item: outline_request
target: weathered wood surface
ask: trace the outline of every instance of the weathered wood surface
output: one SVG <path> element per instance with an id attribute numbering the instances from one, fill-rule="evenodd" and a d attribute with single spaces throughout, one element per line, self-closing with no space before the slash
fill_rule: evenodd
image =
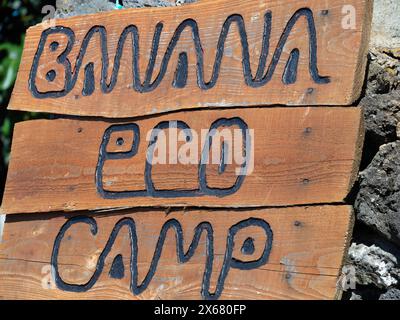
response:
<path id="1" fill-rule="evenodd" d="M 22 61 L 9 109 L 110 117 L 127 117 L 147 115 L 181 109 L 228 106 L 297 105 L 350 105 L 359 97 L 364 78 L 372 5 L 371 0 L 330 0 L 322 1 L 296 0 L 290 1 L 216 0 L 202 1 L 177 8 L 152 8 L 127 10 L 55 20 L 56 28 L 45 30 L 43 23 L 28 29 Z"/>
<path id="2" fill-rule="evenodd" d="M 213 298 L 228 299 L 331 299 L 339 297 L 341 293 L 336 284 L 351 234 L 353 218 L 350 206 L 312 206 L 275 209 L 221 210 L 180 210 L 167 213 L 154 208 L 143 211 L 127 211 L 92 215 L 93 221 L 83 213 L 78 223 L 74 215 L 19 215 L 7 216 L 3 241 L 0 246 L 0 298 L 17 299 L 187 299 L 212 298 L 209 294 L 217 293 Z M 176 232 L 173 226 L 167 233 L 161 251 L 157 244 L 161 231 L 171 220 L 182 227 L 183 249 L 185 254 L 195 236 L 195 230 L 207 225 L 210 233 L 204 228 L 192 257 L 187 261 L 178 264 Z M 146 282 L 135 295 L 130 290 L 142 283 L 146 277 Z M 132 271 L 138 275 L 138 282 L 130 286 Z M 131 263 L 131 237 L 133 242 L 135 260 Z M 89 221 L 97 226 L 97 233 L 90 231 Z M 117 225 L 122 227 L 111 236 L 113 228 Z M 159 259 L 152 260 L 155 252 L 160 253 Z M 106 245 L 110 239 L 115 240 L 113 244 Z M 209 233 L 213 235 L 213 239 L 208 238 Z M 133 238 L 128 233 L 132 229 Z"/>
<path id="3" fill-rule="evenodd" d="M 197 206 L 220 207 L 277 206 L 303 204 L 342 202 L 351 188 L 358 169 L 363 132 L 360 108 L 328 108 L 310 107 L 306 108 L 264 108 L 181 112 L 124 123 L 105 121 L 88 121 L 71 119 L 39 120 L 18 123 L 15 128 L 8 174 L 1 212 L 9 214 L 16 213 L 85 210 L 95 210 L 144 206 Z M 172 154 L 168 146 L 166 164 L 154 164 L 156 160 L 147 154 L 160 156 L 163 145 L 172 145 L 159 132 L 157 143 L 154 135 L 155 129 L 175 122 L 182 127 L 187 125 L 193 137 L 198 132 L 198 142 L 192 141 L 198 153 L 186 153 L 194 155 L 194 164 L 181 164 L 182 154 L 178 153 L 176 164 L 172 164 Z M 216 131 L 224 129 L 236 136 L 239 129 L 239 144 L 222 138 L 211 143 L 213 149 L 216 145 L 217 153 L 205 152 L 209 157 L 210 164 L 204 165 L 203 172 L 199 163 L 207 144 L 200 139 L 201 128 L 209 132 L 212 125 L 219 122 L 223 124 Z M 222 167 L 223 149 L 231 154 L 247 155 L 243 165 L 232 156 L 232 163 Z M 183 134 L 175 151 L 187 145 L 187 135 Z M 250 141 L 242 140 L 242 128 L 248 126 Z M 167 139 L 172 136 L 172 128 L 160 130 Z M 175 130 L 180 135 L 187 131 Z"/>

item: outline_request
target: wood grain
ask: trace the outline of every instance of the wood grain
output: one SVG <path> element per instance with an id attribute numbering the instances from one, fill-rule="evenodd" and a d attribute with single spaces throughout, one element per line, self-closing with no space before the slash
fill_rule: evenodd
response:
<path id="1" fill-rule="evenodd" d="M 94 274 L 100 256 L 116 223 L 121 220 L 131 218 L 135 223 L 138 242 L 138 277 L 140 284 L 150 268 L 161 228 L 168 220 L 175 219 L 182 225 L 185 251 L 193 239 L 195 226 L 206 221 L 213 227 L 213 239 L 214 257 L 210 283 L 210 293 L 215 291 L 227 249 L 227 234 L 232 226 L 246 219 L 259 219 L 268 223 L 273 234 L 272 245 L 267 262 L 250 271 L 230 267 L 221 292 L 220 299 L 332 299 L 340 297 L 341 292 L 336 285 L 351 234 L 353 219 L 351 206 L 311 206 L 274 209 L 218 210 L 176 210 L 168 213 L 158 209 L 115 212 L 93 215 L 97 225 L 97 234 L 91 235 L 88 224 L 78 223 L 67 229 L 62 239 L 58 255 L 58 268 L 61 279 L 67 283 L 84 285 Z M 121 228 L 114 243 L 104 261 L 104 267 L 96 283 L 85 292 L 71 292 L 59 289 L 51 272 L 51 258 L 55 239 L 61 228 L 74 215 L 52 214 L 20 215 L 7 216 L 3 241 L 0 246 L 0 298 L 5 299 L 200 299 L 206 256 L 206 237 L 204 233 L 194 254 L 188 262 L 178 264 L 174 232 L 169 229 L 154 276 L 145 290 L 136 296 L 130 290 L 130 260 L 131 248 L 127 226 Z M 236 259 L 244 261 L 255 261 L 261 256 L 268 237 L 260 227 L 250 226 L 239 231 L 234 238 L 232 256 Z M 120 279 L 110 277 L 110 268 L 117 254 L 121 254 L 124 267 L 124 277 Z M 242 245 L 248 237 L 253 238 L 254 252 L 246 256 L 241 250 Z"/>
<path id="2" fill-rule="evenodd" d="M 274 105 L 350 105 L 359 97 L 364 77 L 371 19 L 372 0 L 338 0 L 314 1 L 304 0 L 282 1 L 204 0 L 176 8 L 153 8 L 118 10 L 112 12 L 55 20 L 55 26 L 62 28 L 45 38 L 47 25 L 41 24 L 28 29 L 22 60 L 9 109 L 46 112 L 65 114 L 113 117 L 131 117 L 192 108 Z M 118 63 L 114 63 L 120 36 L 127 26 L 132 33 L 133 24 L 137 28 L 138 48 L 132 50 L 132 40 L 129 32 L 125 45 L 121 47 L 121 57 L 115 84 L 110 84 L 112 71 Z M 163 24 L 159 40 L 158 53 L 154 57 L 154 70 L 148 74 L 148 83 L 145 80 L 153 43 L 158 43 L 154 35 L 158 22 Z M 61 60 L 57 60 L 66 49 L 68 37 L 65 33 L 68 28 L 74 33 L 75 41 L 66 57 L 71 66 L 71 72 L 66 72 Z M 268 52 L 262 50 L 264 31 L 265 14 L 271 12 L 270 32 Z M 165 63 L 163 59 L 178 27 L 183 23 L 185 27 Z M 248 57 L 243 55 L 242 44 L 238 25 L 243 22 L 248 48 Z M 85 37 L 90 31 L 94 32 L 80 63 L 76 63 Z M 226 25 L 227 36 L 223 47 L 217 43 L 223 26 L 228 20 L 232 22 L 230 29 Z M 196 49 L 193 39 L 193 23 L 197 24 L 200 43 Z M 108 54 L 106 59 L 102 60 L 100 35 L 103 31 L 107 42 L 102 46 Z M 218 50 L 222 52 L 219 72 L 213 72 Z M 315 50 L 311 48 L 311 30 L 311 20 L 315 25 Z M 329 77 L 330 82 L 317 81 L 312 74 L 310 65 L 319 77 Z M 133 72 L 133 55 L 138 52 L 137 70 Z M 283 82 L 284 71 L 291 69 L 294 73 Z M 290 20 L 294 23 L 292 29 L 286 35 L 284 31 Z M 247 62 L 250 69 L 246 82 L 243 69 Z M 65 85 L 66 74 L 71 74 L 71 82 L 71 87 Z M 256 74 L 261 55 L 266 62 Z M 270 68 L 270 81 L 261 80 Z M 37 51 L 43 36 L 43 52 Z M 159 78 L 160 82 L 152 87 L 150 83 Z M 33 84 L 40 94 L 34 95 Z M 159 74 L 164 64 L 165 73 Z M 202 61 L 198 60 L 197 54 L 201 54 Z M 53 96 L 58 93 L 63 93 L 60 97 Z M 37 73 L 32 66 L 37 65 Z M 37 55 L 37 64 L 33 61 Z M 132 73 L 137 76 L 135 82 Z M 299 54 L 296 58 L 296 48 Z"/>
<path id="3" fill-rule="evenodd" d="M 7 214 L 58 211 L 91 210 L 148 206 L 193 206 L 224 207 L 283 206 L 287 205 L 342 202 L 349 192 L 357 173 L 363 136 L 361 110 L 357 108 L 328 108 L 309 107 L 305 108 L 258 108 L 246 109 L 180 112 L 123 123 L 137 124 L 140 137 L 137 154 L 126 159 L 107 159 L 101 168 L 103 187 L 98 190 L 96 182 L 96 168 L 98 168 L 100 148 L 106 129 L 121 122 L 67 119 L 26 121 L 16 125 L 13 140 L 10 163 L 1 212 Z M 242 168 L 234 160 L 220 174 L 219 165 L 221 149 L 217 149 L 217 164 L 206 164 L 206 183 L 208 187 L 218 191 L 239 186 L 229 194 L 220 194 L 201 191 L 194 195 L 183 195 L 183 190 L 200 189 L 201 177 L 197 164 L 153 164 L 151 176 L 153 187 L 163 194 L 152 194 L 145 180 L 146 161 L 150 134 L 157 124 L 170 121 L 179 121 L 186 123 L 195 134 L 204 129 L 208 132 L 212 123 L 221 119 L 241 119 L 253 133 L 251 148 L 247 151 L 254 165 L 253 170 L 249 169 L 241 185 L 236 184 L 239 178 L 235 169 Z M 114 131 L 104 149 L 109 153 L 130 151 L 135 139 L 132 130 Z M 138 191 L 146 194 L 110 197 L 101 194 L 102 189 L 111 192 Z M 243 145 L 241 141 L 230 149 L 232 153 L 242 152 Z M 203 145 L 200 138 L 197 147 L 199 151 L 195 161 L 199 162 Z M 223 127 L 234 135 L 238 127 Z M 124 145 L 118 147 L 118 138 L 124 138 Z M 166 192 L 178 192 L 175 196 L 166 195 Z M 170 152 L 166 158 L 168 163 L 172 157 Z M 155 146 L 162 146 L 161 139 Z M 163 130 L 167 136 L 171 130 Z"/>

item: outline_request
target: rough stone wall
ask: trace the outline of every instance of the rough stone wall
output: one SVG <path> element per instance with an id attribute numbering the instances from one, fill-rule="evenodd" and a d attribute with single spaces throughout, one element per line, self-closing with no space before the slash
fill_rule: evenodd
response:
<path id="1" fill-rule="evenodd" d="M 356 216 L 356 221 L 352 245 L 349 250 L 348 265 L 355 267 L 356 289 L 346 293 L 345 298 L 356 299 L 400 299 L 400 168 L 400 48 L 390 47 L 375 48 L 370 46 L 368 74 L 365 92 L 359 103 L 364 110 L 366 133 L 362 163 L 357 184 L 354 191 L 354 205 Z M 390 36 L 387 43 L 391 42 Z"/>
<path id="2" fill-rule="evenodd" d="M 369 57 L 368 75 L 365 90 L 358 104 L 363 108 L 366 126 L 366 135 L 363 157 L 358 181 L 349 200 L 355 206 L 356 220 L 352 243 L 345 268 L 353 276 L 349 281 L 349 286 L 355 285 L 355 289 L 347 290 L 342 298 L 357 300 L 363 299 L 400 300 L 400 140 L 400 0 L 375 0 L 372 34 Z M 57 0 L 57 16 L 61 17 L 112 10 L 115 9 L 115 4 L 105 0 Z M 122 0 L 123 7 L 167 6 L 181 5 L 196 0 Z"/>
<path id="3" fill-rule="evenodd" d="M 353 243 L 349 250 L 348 265 L 355 268 L 356 288 L 347 292 L 344 297 L 356 300 L 363 299 L 400 300 L 400 13 L 400 0 L 375 0 L 373 22 L 370 47 L 368 73 L 365 92 L 359 103 L 364 110 L 366 133 L 363 158 L 360 170 L 359 179 L 354 191 L 354 206 L 357 220 L 355 226 L 353 237 Z"/>

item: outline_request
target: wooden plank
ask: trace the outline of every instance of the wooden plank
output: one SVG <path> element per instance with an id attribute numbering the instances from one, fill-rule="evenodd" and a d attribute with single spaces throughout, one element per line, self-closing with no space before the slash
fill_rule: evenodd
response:
<path id="1" fill-rule="evenodd" d="M 94 210 L 147 206 L 198 206 L 219 207 L 278 206 L 304 204 L 341 202 L 347 196 L 357 173 L 363 134 L 360 108 L 309 108 L 264 108 L 182 112 L 128 122 L 120 122 L 66 119 L 48 120 L 34 120 L 17 124 L 14 133 L 9 170 L 1 211 L 6 214 L 57 211 Z M 212 140 L 207 134 L 215 133 Z"/>
<path id="2" fill-rule="evenodd" d="M 315 1 L 304 0 L 282 1 L 204 0 L 177 8 L 153 8 L 124 10 L 57 20 L 53 29 L 45 29 L 47 25 L 40 24 L 28 29 L 22 61 L 9 109 L 110 117 L 133 117 L 181 109 L 195 108 L 275 105 L 350 105 L 358 98 L 363 84 L 370 27 L 372 0 L 337 0 Z"/>
<path id="3" fill-rule="evenodd" d="M 143 211 L 129 211 L 90 215 L 22 215 L 7 216 L 4 239 L 0 247 L 0 298 L 13 299 L 205 299 L 213 298 L 228 299 L 332 299 L 340 296 L 341 292 L 336 285 L 351 234 L 353 218 L 351 206 L 312 206 L 275 209 L 218 210 L 180 210 L 167 213 L 158 209 L 150 209 Z M 191 257 L 178 264 L 176 235 L 182 236 L 183 250 L 186 254 L 191 242 L 196 239 Z M 160 236 L 163 240 L 165 236 L 161 251 Z M 90 233 L 90 223 L 94 229 Z"/>

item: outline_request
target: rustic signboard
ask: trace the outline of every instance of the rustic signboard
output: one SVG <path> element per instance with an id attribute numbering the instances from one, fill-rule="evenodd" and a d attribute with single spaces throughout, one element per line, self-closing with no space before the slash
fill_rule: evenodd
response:
<path id="1" fill-rule="evenodd" d="M 21 64 L 9 109 L 62 114 L 58 119 L 28 121 L 17 124 L 14 131 L 9 169 L 0 214 L 7 214 L 0 250 L 0 298 L 35 299 L 332 299 L 340 297 L 342 289 L 336 285 L 351 235 L 353 221 L 352 208 L 344 204 L 357 175 L 363 139 L 363 123 L 360 109 L 351 105 L 360 95 L 364 77 L 372 4 L 370 0 L 285 1 L 281 0 L 202 0 L 179 8 L 152 8 L 125 10 L 53 21 L 54 25 L 40 24 L 28 29 Z"/>
<path id="2" fill-rule="evenodd" d="M 341 292 L 336 283 L 342 263 L 343 256 L 351 236 L 352 222 L 351 208 L 347 206 L 313 206 L 276 209 L 220 210 L 180 210 L 169 213 L 154 209 L 138 211 L 115 212 L 99 215 L 78 214 L 38 215 L 15 215 L 7 217 L 3 241 L 0 246 L 0 298 L 33 299 L 242 299 L 332 299 L 340 296 Z"/>
<path id="3" fill-rule="evenodd" d="M 153 8 L 125 10 L 95 15 L 56 20 L 53 27 L 42 24 L 30 28 L 27 32 L 22 60 L 9 109 L 110 117 L 130 117 L 191 108 L 274 105 L 350 105 L 359 97 L 364 77 L 372 7 L 372 0 L 285 1 L 202 0 L 196 3 L 176 8 Z"/>
<path id="4" fill-rule="evenodd" d="M 65 119 L 51 120 L 36 120 L 17 124 L 12 149 L 10 167 L 1 211 L 6 214 L 35 212 L 85 210 L 143 206 L 183 206 L 190 205 L 220 207 L 225 206 L 235 207 L 291 205 L 298 204 L 341 202 L 351 189 L 358 167 L 362 141 L 360 108 L 270 108 L 180 112 L 152 118 L 125 122 L 119 122 Z M 197 136 L 203 129 L 203 138 Z M 192 153 L 188 160 L 182 157 Z M 161 155 L 167 153 L 165 160 Z"/>

